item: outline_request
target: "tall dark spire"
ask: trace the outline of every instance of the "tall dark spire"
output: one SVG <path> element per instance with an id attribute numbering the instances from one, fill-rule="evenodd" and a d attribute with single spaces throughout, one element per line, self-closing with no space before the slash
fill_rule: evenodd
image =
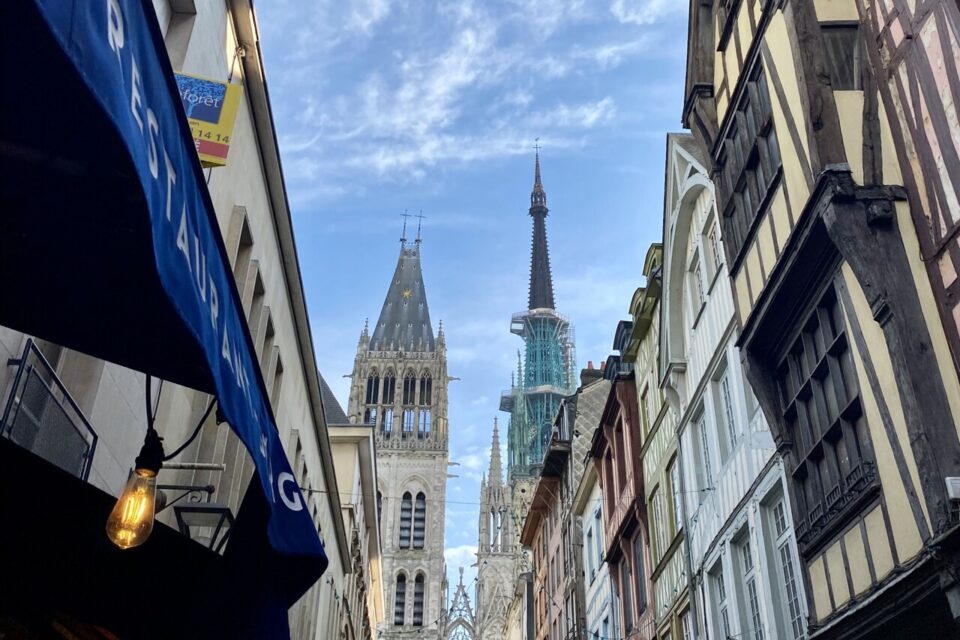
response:
<path id="1" fill-rule="evenodd" d="M 402 243 L 399 259 L 382 310 L 370 341 L 370 350 L 435 351 L 436 345 L 433 330 L 431 325 L 421 269 L 420 252 L 421 245 L 419 241 L 410 246 Z"/>
<path id="2" fill-rule="evenodd" d="M 545 308 L 554 309 L 554 297 L 545 222 L 548 212 L 546 204 L 546 195 L 542 185 L 541 178 L 539 155 L 539 144 L 536 148 L 535 172 L 535 179 L 531 197 L 531 206 L 529 212 L 534 221 L 533 230 L 529 296 L 529 309 Z"/>

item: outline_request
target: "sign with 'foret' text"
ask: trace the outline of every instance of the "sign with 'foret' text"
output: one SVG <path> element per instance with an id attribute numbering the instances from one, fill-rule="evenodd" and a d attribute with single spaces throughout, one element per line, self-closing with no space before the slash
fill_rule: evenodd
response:
<path id="1" fill-rule="evenodd" d="M 183 107 L 186 112 L 195 144 L 203 167 L 225 166 L 232 132 L 242 92 L 240 85 L 195 76 L 178 72 L 175 75 Z"/>

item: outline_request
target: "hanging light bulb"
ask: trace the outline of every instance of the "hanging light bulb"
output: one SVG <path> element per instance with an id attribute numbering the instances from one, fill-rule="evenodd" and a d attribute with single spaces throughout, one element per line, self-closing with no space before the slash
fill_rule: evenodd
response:
<path id="1" fill-rule="evenodd" d="M 156 476 L 162 466 L 164 454 L 160 437 L 154 429 L 149 428 L 143 446 L 135 462 L 135 468 L 131 471 L 124 489 L 111 512 L 106 524 L 106 532 L 109 539 L 122 550 L 142 545 L 149 537 L 153 528 L 156 505 Z"/>

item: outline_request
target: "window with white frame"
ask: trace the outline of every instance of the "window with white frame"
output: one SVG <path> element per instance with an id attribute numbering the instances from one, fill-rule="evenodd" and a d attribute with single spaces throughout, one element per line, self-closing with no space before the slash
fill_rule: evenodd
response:
<path id="1" fill-rule="evenodd" d="M 739 573 L 740 581 L 738 585 L 741 596 L 741 609 L 740 614 L 741 630 L 747 637 L 761 640 L 765 638 L 760 610 L 758 579 L 758 573 L 753 553 L 749 532 L 745 531 L 742 537 L 733 545 L 734 557 L 734 565 Z"/>
<path id="2" fill-rule="evenodd" d="M 679 531 L 684 527 L 682 504 L 681 500 L 683 496 L 681 489 L 680 474 L 680 468 L 675 457 L 671 462 L 668 468 L 668 473 L 670 480 L 673 515 L 674 533 Z"/>
<path id="3" fill-rule="evenodd" d="M 584 547 L 584 553 L 586 561 L 587 573 L 591 584 L 593 583 L 596 577 L 596 568 L 594 564 L 593 550 L 594 548 L 594 537 L 593 528 L 591 527 L 587 530 L 586 539 L 586 543 Z"/>
<path id="4" fill-rule="evenodd" d="M 693 426 L 692 441 L 694 453 L 695 468 L 699 503 L 703 502 L 709 489 L 712 488 L 713 478 L 711 464 L 711 459 L 708 435 L 707 416 L 702 406 L 692 421 Z"/>
<path id="5" fill-rule="evenodd" d="M 702 263 L 699 254 L 695 254 L 689 270 L 689 284 L 691 293 L 692 311 L 694 319 L 705 303 L 706 297 L 705 293 L 704 276 L 702 269 Z"/>
<path id="6" fill-rule="evenodd" d="M 596 559 L 596 565 L 598 570 L 604 561 L 603 538 L 602 522 L 601 517 L 602 514 L 600 506 L 594 512 L 594 530 L 596 531 L 595 542 L 595 547 L 594 551 Z"/>
<path id="7" fill-rule="evenodd" d="M 718 439 L 720 446 L 721 461 L 725 462 L 732 452 L 737 440 L 737 429 L 733 401 L 733 392 L 731 382 L 730 368 L 724 363 L 713 380 L 714 403 L 718 430 Z"/>
<path id="8" fill-rule="evenodd" d="M 724 264 L 723 253 L 720 236 L 720 228 L 717 221 L 714 217 L 710 223 L 709 229 L 707 235 L 707 241 L 713 261 L 714 273 L 720 270 Z"/>
<path id="9" fill-rule="evenodd" d="M 663 501 L 663 493 L 659 487 L 654 489 L 651 499 L 651 511 L 653 515 L 654 531 L 654 545 L 657 559 L 662 557 L 668 545 L 667 532 Z"/>
<path id="10" fill-rule="evenodd" d="M 715 635 L 721 638 L 727 638 L 731 636 L 731 631 L 728 606 L 727 594 L 722 563 L 722 559 L 718 559 L 713 568 L 709 573 L 709 580 L 712 600 L 714 604 L 713 610 L 714 614 Z"/>
<path id="11" fill-rule="evenodd" d="M 796 559 L 796 547 L 787 507 L 781 493 L 769 505 L 764 507 L 764 527 L 770 533 L 767 537 L 767 553 L 777 573 L 773 578 L 773 588 L 777 612 L 776 617 L 780 635 L 791 640 L 801 640 L 807 637 L 804 606 L 802 600 L 800 579 Z"/>
<path id="12" fill-rule="evenodd" d="M 680 622 L 683 640 L 693 640 L 693 634 L 691 618 L 689 609 L 680 615 Z"/>

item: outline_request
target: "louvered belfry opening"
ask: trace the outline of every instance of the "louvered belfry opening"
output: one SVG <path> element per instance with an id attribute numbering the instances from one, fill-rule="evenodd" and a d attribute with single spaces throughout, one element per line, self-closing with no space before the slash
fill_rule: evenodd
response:
<path id="1" fill-rule="evenodd" d="M 401 572 L 397 577 L 396 583 L 395 598 L 394 625 L 401 626 L 404 624 L 405 615 L 406 587 L 406 575 Z"/>
<path id="2" fill-rule="evenodd" d="M 413 609 L 413 625 L 417 627 L 423 627 L 424 596 L 424 574 L 418 573 L 415 579 Z"/>
<path id="3" fill-rule="evenodd" d="M 417 492 L 414 516 L 413 539 L 413 548 L 418 549 L 423 549 L 425 544 L 425 513 L 426 501 L 424 492 Z"/>
<path id="4" fill-rule="evenodd" d="M 400 518 L 399 537 L 399 548 L 406 549 L 410 548 L 411 540 L 412 501 L 412 497 L 409 492 L 405 492 L 402 496 Z"/>

